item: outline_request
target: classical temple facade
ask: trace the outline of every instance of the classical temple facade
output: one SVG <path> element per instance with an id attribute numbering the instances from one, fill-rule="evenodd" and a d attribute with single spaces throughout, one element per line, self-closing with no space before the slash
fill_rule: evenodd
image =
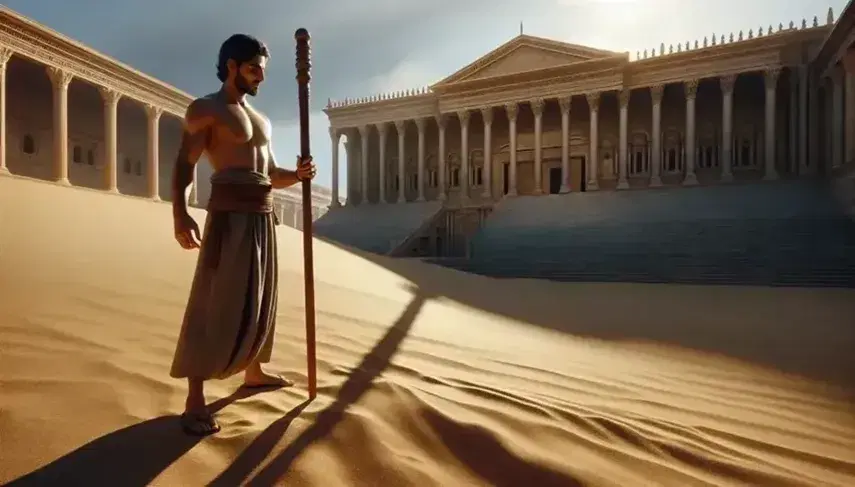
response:
<path id="1" fill-rule="evenodd" d="M 43 179 L 64 185 L 91 188 L 113 193 L 162 201 L 170 201 L 171 170 L 180 144 L 183 116 L 192 96 L 113 59 L 0 5 L 0 174 Z M 277 213 L 282 223 L 298 227 L 302 210 L 301 191 L 296 187 L 275 194 Z M 210 193 L 210 165 L 201 162 L 197 167 L 196 181 L 191 194 L 191 205 L 204 206 Z M 331 193 L 328 189 L 314 186 L 312 215 L 318 219 L 329 206 Z"/>
<path id="2" fill-rule="evenodd" d="M 431 201 L 440 201 L 448 207 L 488 205 L 506 196 L 603 191 L 805 177 L 833 173 L 855 160 L 855 72 L 844 70 L 844 52 L 851 43 L 853 9 L 849 6 L 836 24 L 831 8 L 824 18 L 714 36 L 675 45 L 664 44 L 635 54 L 612 52 L 522 34 L 428 88 L 328 103 L 334 172 L 332 201 L 337 202 L 339 143 L 345 137 L 348 205 Z"/>

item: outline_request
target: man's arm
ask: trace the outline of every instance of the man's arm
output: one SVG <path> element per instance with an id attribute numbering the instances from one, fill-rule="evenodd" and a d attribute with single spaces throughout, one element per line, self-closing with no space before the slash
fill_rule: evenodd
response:
<path id="1" fill-rule="evenodd" d="M 268 174 L 271 180 L 274 189 L 283 189 L 292 186 L 300 181 L 295 170 L 290 170 L 278 167 L 272 149 L 272 144 L 268 144 Z"/>
<path id="2" fill-rule="evenodd" d="M 185 117 L 180 150 L 173 169 L 172 186 L 173 212 L 175 216 L 187 214 L 187 201 L 190 187 L 194 178 L 194 167 L 201 157 L 205 150 L 213 119 L 206 109 L 204 100 L 196 99 L 188 108 Z"/>

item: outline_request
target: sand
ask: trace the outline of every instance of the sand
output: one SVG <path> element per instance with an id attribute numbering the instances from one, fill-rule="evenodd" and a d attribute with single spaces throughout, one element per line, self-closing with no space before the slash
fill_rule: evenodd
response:
<path id="1" fill-rule="evenodd" d="M 298 382 L 296 388 L 250 395 L 235 393 L 241 377 L 209 383 L 207 392 L 224 430 L 202 440 L 183 435 L 174 414 L 182 409 L 185 383 L 167 375 L 196 257 L 173 242 L 169 205 L 5 176 L 0 181 L 0 481 L 17 485 L 157 485 L 466 486 L 471 485 L 534 486 L 855 485 L 855 292 L 847 290 L 776 289 L 696 286 L 563 284 L 482 278 L 420 263 L 365 254 L 316 240 L 319 396 L 307 404 L 300 233 L 281 226 L 280 314 L 272 369 Z"/>

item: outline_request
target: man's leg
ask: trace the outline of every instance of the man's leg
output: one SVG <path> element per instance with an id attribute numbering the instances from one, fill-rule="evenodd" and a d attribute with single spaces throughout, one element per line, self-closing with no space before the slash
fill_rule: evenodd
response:
<path id="1" fill-rule="evenodd" d="M 279 375 L 267 373 L 262 369 L 260 359 L 256 357 L 250 364 L 245 371 L 244 387 L 288 387 L 294 385 L 292 382 Z"/>
<path id="2" fill-rule="evenodd" d="M 182 425 L 187 433 L 198 435 L 205 435 L 218 432 L 221 428 L 207 408 L 204 393 L 204 383 L 203 379 L 188 378 L 188 393 L 185 404 L 185 411 L 182 417 Z"/>

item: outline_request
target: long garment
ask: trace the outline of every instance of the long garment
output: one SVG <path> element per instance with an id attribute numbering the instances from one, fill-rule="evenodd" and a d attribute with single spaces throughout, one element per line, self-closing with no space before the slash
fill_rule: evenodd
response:
<path id="1" fill-rule="evenodd" d="M 199 257 L 170 374 L 175 378 L 222 379 L 243 371 L 252 361 L 269 362 L 273 344 L 277 306 L 278 280 L 278 266 L 273 207 L 270 179 L 264 174 L 250 170 L 228 169 L 216 173 L 211 177 L 212 189 Z"/>

